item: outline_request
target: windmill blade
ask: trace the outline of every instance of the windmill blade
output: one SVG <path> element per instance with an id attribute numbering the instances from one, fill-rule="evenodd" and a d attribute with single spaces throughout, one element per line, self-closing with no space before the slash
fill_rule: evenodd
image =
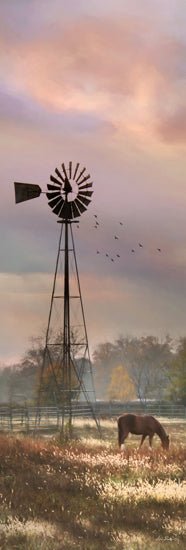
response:
<path id="1" fill-rule="evenodd" d="M 14 182 L 15 194 L 15 202 L 18 203 L 32 199 L 40 196 L 41 192 L 42 192 L 40 186 L 35 184 L 24 183 L 18 182 Z"/>
<path id="2" fill-rule="evenodd" d="M 64 179 L 62 175 L 58 169 L 56 167 L 55 171 L 58 176 L 63 182 L 63 184 L 65 180 Z"/>
<path id="3" fill-rule="evenodd" d="M 82 183 L 90 178 L 90 174 L 86 175 L 88 176 L 84 176 L 84 177 L 79 183 L 78 181 L 78 185 L 81 185 Z"/>
<path id="4" fill-rule="evenodd" d="M 54 177 L 55 176 L 50 175 L 50 180 L 55 183 L 59 186 L 61 187 L 62 186 L 61 182 Z"/>
<path id="5" fill-rule="evenodd" d="M 71 203 L 72 212 L 73 214 L 73 218 L 79 217 L 80 215 L 80 211 L 79 211 L 77 206 L 74 201 Z"/>
<path id="6" fill-rule="evenodd" d="M 88 205 L 91 201 L 91 200 L 86 198 L 83 196 L 79 194 L 78 195 L 78 199 L 80 199 L 83 204 L 87 206 L 88 206 Z"/>
<path id="7" fill-rule="evenodd" d="M 66 219 L 72 219 L 73 215 L 72 214 L 71 203 L 65 201 L 61 210 L 59 214 L 58 213 L 59 217 Z"/>
<path id="8" fill-rule="evenodd" d="M 72 163 L 73 162 L 69 161 L 69 177 L 71 180 L 72 168 Z"/>
<path id="9" fill-rule="evenodd" d="M 86 208 L 80 201 L 80 199 L 79 201 L 77 197 L 74 201 L 75 204 L 78 208 L 81 213 L 83 213 L 86 209 Z"/>
<path id="10" fill-rule="evenodd" d="M 49 191 L 58 191 L 59 194 L 60 191 L 59 187 L 58 187 L 55 185 L 47 184 L 47 187 Z"/>
<path id="11" fill-rule="evenodd" d="M 66 170 L 64 163 L 62 163 L 63 172 L 64 172 L 66 178 L 68 179 L 67 173 Z"/>
<path id="12" fill-rule="evenodd" d="M 79 189 L 78 197 L 80 197 L 80 195 L 87 196 L 92 196 L 93 192 L 94 191 L 81 191 L 81 193 Z"/>
<path id="13" fill-rule="evenodd" d="M 49 200 L 49 201 L 54 198 L 61 198 L 61 195 L 60 195 L 58 190 L 55 192 L 46 193 L 47 197 Z"/>
<path id="14" fill-rule="evenodd" d="M 84 167 L 80 173 L 76 180 L 76 183 L 78 183 L 78 179 L 79 180 L 81 176 L 84 172 L 86 169 L 86 167 Z"/>
<path id="15" fill-rule="evenodd" d="M 83 189 L 84 189 L 92 187 L 92 182 L 88 183 L 86 183 L 86 184 L 80 187 L 79 186 L 79 191 Z"/>
<path id="16" fill-rule="evenodd" d="M 51 201 L 49 204 L 51 206 L 53 213 L 54 213 L 59 216 L 59 215 L 64 203 L 64 201 L 61 196 L 60 201 L 59 199 L 57 203 L 54 203 L 54 201 Z M 53 206 L 52 207 L 52 202 L 53 202 Z"/>
<path id="17" fill-rule="evenodd" d="M 52 209 L 53 211 L 53 209 L 58 203 L 62 201 L 63 202 L 64 202 L 61 196 L 59 194 L 58 197 L 56 197 L 51 200 L 49 200 L 49 205 Z"/>
<path id="18" fill-rule="evenodd" d="M 73 177 L 73 180 L 75 180 L 76 174 L 79 167 L 79 163 L 77 163 L 76 166 Z"/>
<path id="19" fill-rule="evenodd" d="M 57 215 L 61 218 L 65 218 L 64 210 L 65 208 L 65 201 L 62 202 L 64 203 L 62 203 L 60 208 L 58 212 L 56 212 L 53 210 L 54 213 L 59 214 Z"/>

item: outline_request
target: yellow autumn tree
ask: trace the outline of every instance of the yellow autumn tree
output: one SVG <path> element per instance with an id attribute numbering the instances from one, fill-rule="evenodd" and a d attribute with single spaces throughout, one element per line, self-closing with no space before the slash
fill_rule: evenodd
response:
<path id="1" fill-rule="evenodd" d="M 128 373 L 126 368 L 121 365 L 113 369 L 110 386 L 109 385 L 108 393 L 109 399 L 112 400 L 116 399 L 124 402 L 125 401 L 132 400 L 136 398 L 135 388 L 133 382 Z"/>
<path id="2" fill-rule="evenodd" d="M 42 379 L 39 378 L 36 389 L 37 395 L 40 391 L 40 404 L 54 404 L 54 394 L 55 394 L 58 404 L 59 405 L 68 403 L 69 397 L 69 389 L 67 386 L 67 382 L 64 381 L 63 365 L 56 361 L 53 365 L 51 364 L 47 365 L 43 374 Z M 70 384 L 71 390 L 71 399 L 77 397 L 77 393 L 80 392 L 80 384 L 77 376 L 74 370 L 72 362 L 71 369 L 71 380 Z M 65 391 L 65 387 L 68 389 Z"/>

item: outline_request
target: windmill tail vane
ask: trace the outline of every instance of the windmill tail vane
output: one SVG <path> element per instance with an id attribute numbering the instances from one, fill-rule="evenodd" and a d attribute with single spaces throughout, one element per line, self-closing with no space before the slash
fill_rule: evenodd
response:
<path id="1" fill-rule="evenodd" d="M 42 192 L 42 191 L 39 185 L 35 184 L 16 182 L 14 182 L 15 194 L 15 200 L 16 204 L 25 201 L 35 198 L 39 197 Z"/>

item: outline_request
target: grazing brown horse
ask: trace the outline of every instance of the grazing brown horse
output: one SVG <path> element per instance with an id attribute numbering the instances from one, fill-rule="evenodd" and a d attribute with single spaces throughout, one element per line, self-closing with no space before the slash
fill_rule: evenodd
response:
<path id="1" fill-rule="evenodd" d="M 124 442 L 127 437 L 129 432 L 138 435 L 142 435 L 140 444 L 139 449 L 140 449 L 144 441 L 147 436 L 149 437 L 149 441 L 150 449 L 151 450 L 152 439 L 155 433 L 160 437 L 162 444 L 163 448 L 168 449 L 169 445 L 169 437 L 166 433 L 163 427 L 157 419 L 150 415 L 140 415 L 129 413 L 125 413 L 117 418 L 118 426 L 118 446 L 120 451 L 124 449 Z"/>

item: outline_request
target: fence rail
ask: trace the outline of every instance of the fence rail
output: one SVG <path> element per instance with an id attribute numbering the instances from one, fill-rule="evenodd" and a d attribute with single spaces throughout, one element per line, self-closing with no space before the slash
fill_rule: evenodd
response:
<path id="1" fill-rule="evenodd" d="M 125 412 L 134 412 L 140 414 L 151 414 L 155 416 L 163 417 L 186 419 L 186 409 L 183 405 L 160 403 L 146 403 L 145 405 L 138 402 L 123 403 L 117 402 L 102 402 L 97 401 L 90 406 L 86 403 L 77 403 L 72 406 L 72 418 L 92 418 L 92 411 L 94 411 L 95 415 L 101 419 L 106 418 L 114 418 Z M 26 432 L 33 431 L 35 427 L 36 417 L 37 415 L 37 425 L 40 430 L 55 430 L 59 429 L 62 416 L 62 410 L 55 406 L 40 407 L 39 409 L 34 406 L 18 406 L 0 406 L 0 429 L 8 431 L 21 431 Z M 68 408 L 65 408 L 65 416 L 68 418 L 69 414 Z"/>
<path id="2" fill-rule="evenodd" d="M 151 414 L 155 416 L 161 416 L 181 418 L 186 418 L 186 408 L 184 405 L 172 404 L 168 403 L 146 402 L 145 404 L 138 402 L 127 402 L 123 403 L 117 402 L 97 402 L 96 407 L 97 411 L 100 416 L 104 415 L 111 417 L 118 416 L 123 413 L 128 412 L 133 412 L 139 414 Z"/>

